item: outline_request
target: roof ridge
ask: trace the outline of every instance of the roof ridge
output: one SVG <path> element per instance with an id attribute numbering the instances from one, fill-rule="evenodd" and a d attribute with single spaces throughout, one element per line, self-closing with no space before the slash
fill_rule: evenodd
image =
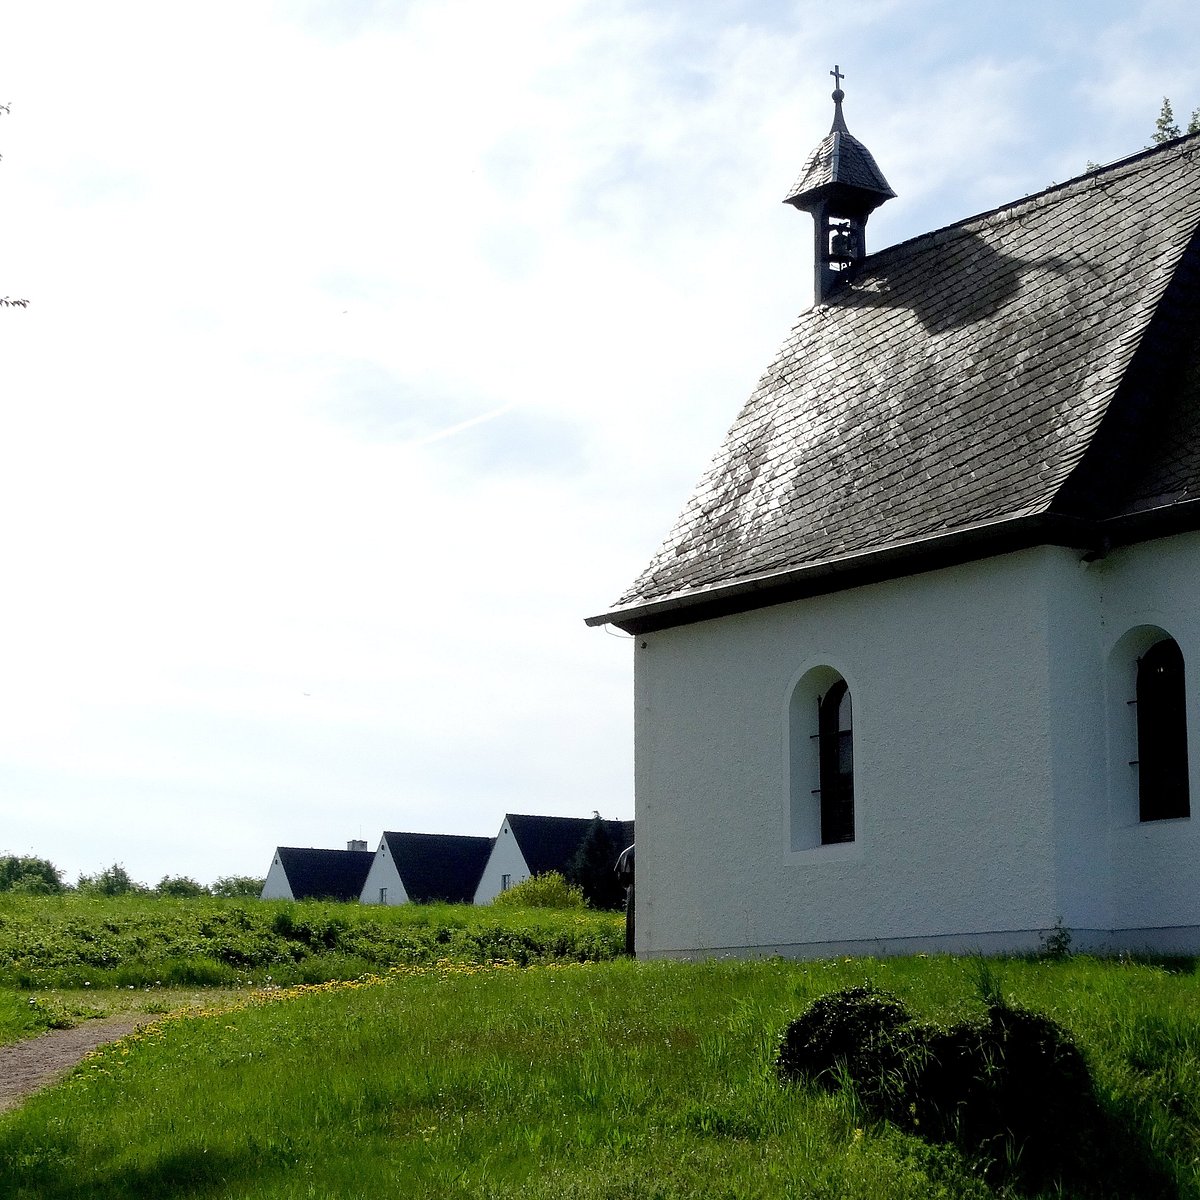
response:
<path id="1" fill-rule="evenodd" d="M 1184 157 L 1200 151 L 1200 132 L 1185 135 L 1158 146 L 1150 147 L 1019 198 L 900 241 L 867 255 L 849 285 L 852 289 L 856 282 L 893 253 L 962 228 L 990 226 L 992 220 L 1014 209 L 1026 207 L 1035 210 L 1076 195 L 1087 187 L 1099 187 L 1101 178 L 1124 178 L 1134 173 L 1146 159 L 1161 155 L 1174 154 Z M 1195 144 L 1185 154 L 1185 143 Z"/>
<path id="2" fill-rule="evenodd" d="M 385 838 L 394 836 L 407 837 L 427 837 L 450 838 L 474 838 L 480 840 L 491 840 L 488 835 L 478 835 L 455 833 L 434 833 L 418 831 L 387 830 L 381 835 Z"/>

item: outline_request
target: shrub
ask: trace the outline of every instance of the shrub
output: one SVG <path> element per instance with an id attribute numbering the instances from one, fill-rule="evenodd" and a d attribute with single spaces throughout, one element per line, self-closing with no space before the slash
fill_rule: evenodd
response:
<path id="1" fill-rule="evenodd" d="M 11 891 L 20 894 L 40 895 L 61 893 L 65 888 L 59 870 L 48 860 L 32 856 L 5 855 L 0 858 L 0 892 Z"/>
<path id="2" fill-rule="evenodd" d="M 959 1022 L 947 1028 L 914 1023 L 896 997 L 860 986 L 821 997 L 786 1027 L 776 1061 L 777 1072 L 787 1081 L 806 1080 L 832 1090 L 847 1082 L 871 1114 L 933 1141 L 948 1142 L 981 1161 L 990 1174 L 1010 1173 L 1028 1184 L 1039 1184 L 1074 1166 L 1098 1144 L 1099 1114 L 1087 1066 L 1069 1033 L 1047 1017 L 994 999 L 984 1017 Z"/>
<path id="3" fill-rule="evenodd" d="M 133 880 L 122 864 L 116 863 L 93 876 L 81 875 L 76 886 L 81 893 L 111 897 L 133 894 L 144 894 L 149 890 L 143 885 Z"/>
<path id="4" fill-rule="evenodd" d="M 213 896 L 225 898 L 259 898 L 265 883 L 265 878 L 235 875 L 219 877 L 211 886 L 210 891 Z"/>
<path id="5" fill-rule="evenodd" d="M 818 998 L 802 1015 L 791 1022 L 785 1031 L 776 1060 L 777 1069 L 784 1078 L 792 1080 L 805 1079 L 834 1089 L 845 1072 L 858 1083 L 887 1067 L 896 1056 L 893 1039 L 896 1031 L 910 1020 L 904 1005 L 891 994 L 866 987 L 853 987 Z"/>
<path id="6" fill-rule="evenodd" d="M 560 872 L 551 871 L 538 875 L 533 875 L 496 896 L 491 902 L 494 907 L 514 907 L 568 909 L 580 909 L 588 907 L 583 892 L 579 887 L 569 883 Z"/>
<path id="7" fill-rule="evenodd" d="M 209 895 L 209 889 L 192 878 L 184 876 L 165 876 L 156 885 L 155 891 L 159 896 L 175 898 L 193 898 Z"/>

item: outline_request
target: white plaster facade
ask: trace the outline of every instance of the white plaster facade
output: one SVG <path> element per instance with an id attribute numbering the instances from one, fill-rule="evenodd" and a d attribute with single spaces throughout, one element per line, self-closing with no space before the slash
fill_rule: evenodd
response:
<path id="1" fill-rule="evenodd" d="M 475 893 L 474 903 L 480 905 L 489 903 L 504 890 L 530 877 L 531 872 L 505 817 Z"/>
<path id="2" fill-rule="evenodd" d="M 1077 946 L 1200 951 L 1200 817 L 1141 823 L 1137 815 L 1136 717 L 1131 707 L 1136 656 L 1164 633 L 1177 640 L 1186 661 L 1190 774 L 1199 779 L 1200 533 L 1185 533 L 1124 548 L 1090 564 L 1069 548 L 1045 546 L 635 637 L 636 815 L 638 826 L 637 949 L 643 957 L 776 952 L 794 954 L 1030 949 L 1061 920 Z M 791 706 L 795 691 L 820 678 L 817 669 L 831 669 L 846 679 L 853 697 L 855 822 L 853 843 L 815 845 L 804 807 L 813 787 L 811 755 Z"/>
<path id="3" fill-rule="evenodd" d="M 294 894 L 278 853 L 274 855 L 259 898 L 266 900 L 276 899 L 293 900 Z"/>
<path id="4" fill-rule="evenodd" d="M 386 837 L 381 840 L 363 887 L 360 899 L 362 903 L 373 904 L 398 905 L 407 903 L 409 898 L 397 868 L 389 851 Z"/>

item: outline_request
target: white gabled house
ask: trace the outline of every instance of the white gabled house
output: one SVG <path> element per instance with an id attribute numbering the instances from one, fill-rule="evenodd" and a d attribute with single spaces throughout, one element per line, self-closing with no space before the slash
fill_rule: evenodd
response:
<path id="1" fill-rule="evenodd" d="M 1183 138 L 985 214 L 867 256 L 865 220 L 892 193 L 866 150 L 847 133 L 837 92 L 834 124 L 787 199 L 815 217 L 817 303 L 802 315 L 736 421 L 659 553 L 610 610 L 589 619 L 634 633 L 638 954 L 651 957 L 772 952 L 789 954 L 1030 949 L 1061 922 L 1079 946 L 1200 952 L 1200 823 L 1191 813 L 1190 784 L 1200 765 L 1200 134 Z"/>
<path id="2" fill-rule="evenodd" d="M 261 893 L 261 899 L 319 899 L 350 901 L 358 899 L 374 857 L 366 848 L 366 842 L 352 841 L 345 850 L 293 847 L 276 847 Z"/>
<path id="3" fill-rule="evenodd" d="M 474 897 L 475 904 L 487 904 L 503 891 L 533 875 L 554 871 L 564 873 L 579 849 L 594 819 L 520 814 L 506 814 L 482 873 Z M 633 841 L 633 822 L 613 820 L 603 822 L 614 850 L 614 863 L 617 854 Z"/>
<path id="4" fill-rule="evenodd" d="M 384 832 L 360 892 L 361 902 L 391 905 L 435 902 L 472 903 L 482 871 L 491 851 L 494 839 L 474 836 L 395 832 Z"/>

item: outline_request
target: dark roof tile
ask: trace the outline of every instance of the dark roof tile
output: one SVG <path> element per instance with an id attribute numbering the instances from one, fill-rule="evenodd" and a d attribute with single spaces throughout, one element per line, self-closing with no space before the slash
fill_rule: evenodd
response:
<path id="1" fill-rule="evenodd" d="M 276 852 L 295 899 L 325 899 L 341 901 L 358 900 L 374 857 L 372 852 L 364 851 L 291 847 L 277 847 Z"/>
<path id="2" fill-rule="evenodd" d="M 593 819 L 534 815 L 507 814 L 505 819 L 532 875 L 541 874 L 550 871 L 564 872 L 582 842 Z M 605 824 L 614 847 L 614 856 L 634 840 L 632 821 L 605 820 Z"/>
<path id="3" fill-rule="evenodd" d="M 385 832 L 383 836 L 410 901 L 420 903 L 438 902 L 471 903 L 494 842 L 493 838 L 475 836 L 396 832 Z"/>

